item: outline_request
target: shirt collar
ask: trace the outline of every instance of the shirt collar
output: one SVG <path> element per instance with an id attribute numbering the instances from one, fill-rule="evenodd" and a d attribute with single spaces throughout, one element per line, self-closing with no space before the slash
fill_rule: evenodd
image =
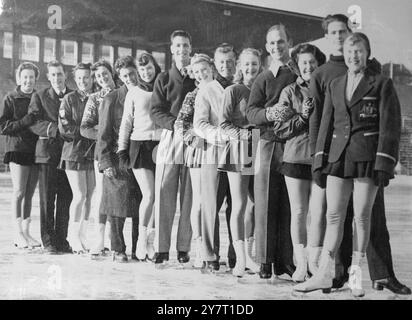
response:
<path id="1" fill-rule="evenodd" d="M 285 63 L 278 61 L 272 61 L 272 62 L 269 68 L 272 72 L 275 78 L 276 77 L 277 77 L 279 70 L 283 67 L 288 67 L 290 68 L 292 62 L 290 58 L 286 63 Z"/>

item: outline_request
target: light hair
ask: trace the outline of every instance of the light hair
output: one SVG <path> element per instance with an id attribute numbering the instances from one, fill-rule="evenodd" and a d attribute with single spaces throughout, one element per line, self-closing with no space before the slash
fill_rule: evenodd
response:
<path id="1" fill-rule="evenodd" d="M 266 33 L 266 39 L 268 35 L 268 34 L 273 31 L 275 30 L 279 31 L 283 31 L 285 34 L 288 42 L 292 40 L 290 35 L 287 29 L 284 24 L 280 23 L 279 23 L 270 27 Z"/>
<path id="2" fill-rule="evenodd" d="M 244 48 L 239 55 L 237 62 L 237 69 L 233 82 L 239 84 L 243 82 L 243 74 L 241 70 L 240 71 L 240 66 L 242 58 L 250 54 L 255 56 L 258 58 L 260 67 L 259 70 L 259 74 L 262 70 L 261 51 L 254 48 Z"/>
<path id="3" fill-rule="evenodd" d="M 363 43 L 367 51 L 367 58 L 369 58 L 371 54 L 371 51 L 370 42 L 367 36 L 363 33 L 359 32 L 355 32 L 347 37 L 344 42 L 344 46 L 347 45 L 353 45 L 360 42 Z"/>

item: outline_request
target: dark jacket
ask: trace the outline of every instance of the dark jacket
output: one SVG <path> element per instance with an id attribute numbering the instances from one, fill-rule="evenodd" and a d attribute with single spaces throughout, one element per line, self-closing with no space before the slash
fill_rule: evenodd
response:
<path id="1" fill-rule="evenodd" d="M 127 88 L 125 85 L 111 92 L 104 97 L 99 112 L 99 127 L 97 141 L 97 150 L 99 162 L 99 170 L 103 171 L 111 166 L 117 172 L 114 178 L 103 177 L 103 193 L 100 214 L 121 217 L 127 217 L 136 216 L 139 211 L 139 200 L 141 195 L 139 187 L 131 171 L 119 167 L 119 160 L 116 153 L 118 148 L 118 136 L 123 113 L 125 99 L 127 92 Z"/>
<path id="2" fill-rule="evenodd" d="M 33 94 L 31 100 L 28 113 L 34 115 L 35 119 L 35 123 L 29 128 L 33 133 L 39 136 L 39 138 L 36 145 L 35 158 L 36 163 L 49 163 L 57 165 L 60 161 L 63 143 L 63 141 L 58 132 L 58 115 L 61 102 L 58 96 L 52 87 L 49 87 Z M 66 94 L 70 93 L 73 90 L 66 88 Z"/>
<path id="3" fill-rule="evenodd" d="M 80 135 L 80 126 L 88 97 L 77 90 L 66 95 L 60 105 L 58 126 L 60 134 L 64 141 L 61 159 L 66 160 L 80 162 L 89 161 L 93 161 L 94 142 Z"/>
<path id="4" fill-rule="evenodd" d="M 261 138 L 267 140 L 284 142 L 274 136 L 272 128 L 272 122 L 269 122 L 266 117 L 266 108 L 271 107 L 277 103 L 281 92 L 284 87 L 294 82 L 298 76 L 289 69 L 285 68 L 280 70 L 275 79 L 272 70 L 267 70 L 258 75 L 252 86 L 246 111 L 246 115 L 249 122 L 256 125 L 261 131 Z"/>
<path id="5" fill-rule="evenodd" d="M 162 128 L 174 131 L 174 123 L 181 108 L 184 99 L 187 93 L 192 91 L 196 88 L 194 80 L 189 77 L 190 76 L 183 77 L 177 68 L 175 64 L 173 64 L 170 70 L 160 73 L 155 82 L 153 93 L 151 100 L 151 112 L 154 122 Z"/>
<path id="6" fill-rule="evenodd" d="M 30 102 L 31 96 L 21 92 L 19 85 L 14 91 L 7 94 L 4 99 L 2 104 L 0 106 L 0 126 L 1 134 L 6 136 L 5 152 L 21 152 L 34 154 L 37 138 L 28 128 L 33 124 L 35 119 L 33 115 L 28 115 L 27 113 Z"/>
<path id="7" fill-rule="evenodd" d="M 128 91 L 126 86 L 124 85 L 121 87 L 111 92 L 105 96 L 99 110 L 99 127 L 97 141 L 97 151 L 99 162 L 99 170 L 102 171 L 110 167 L 118 167 L 118 158 L 116 154 L 118 147 L 118 136 L 123 113 L 125 98 Z"/>
<path id="8" fill-rule="evenodd" d="M 337 78 L 331 82 L 326 94 L 324 108 L 317 143 L 313 169 L 315 170 L 323 167 L 327 161 L 331 163 L 338 161 L 342 154 L 346 151 L 346 157 L 355 162 L 368 161 L 375 161 L 375 170 L 382 170 L 392 175 L 398 158 L 401 124 L 401 115 L 400 104 L 392 80 L 370 71 L 366 70 L 364 75 L 354 93 L 350 102 L 346 102 L 345 93 L 347 74 Z"/>

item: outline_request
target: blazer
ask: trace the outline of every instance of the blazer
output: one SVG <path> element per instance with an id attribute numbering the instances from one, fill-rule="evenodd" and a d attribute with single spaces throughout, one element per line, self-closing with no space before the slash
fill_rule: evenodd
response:
<path id="1" fill-rule="evenodd" d="M 0 126 L 1 134 L 6 136 L 5 152 L 21 152 L 34 154 L 37 140 L 37 136 L 32 133 L 28 128 L 34 123 L 34 115 L 27 115 L 29 103 L 31 99 L 31 95 L 26 95 L 21 92 L 18 86 L 14 91 L 7 94 L 4 99 L 3 104 L 0 105 Z"/>
<path id="2" fill-rule="evenodd" d="M 60 162 L 61 152 L 62 152 L 63 140 L 58 133 L 58 119 L 59 109 L 61 102 L 58 96 L 52 87 L 50 87 L 34 93 L 32 96 L 28 110 L 28 114 L 34 115 L 35 119 L 35 123 L 30 128 L 31 131 L 39 137 L 36 145 L 35 158 L 36 163 L 52 163 L 56 165 Z M 73 91 L 66 87 L 66 94 L 67 94 Z"/>
<path id="3" fill-rule="evenodd" d="M 391 79 L 372 72 L 367 69 L 364 75 L 349 102 L 346 101 L 345 92 L 347 80 L 347 74 L 331 81 L 326 94 L 324 108 L 315 152 L 313 170 L 321 168 L 328 162 L 333 163 L 338 160 L 345 151 L 348 158 L 355 162 L 368 161 L 375 161 L 375 170 L 382 170 L 392 175 L 398 159 L 399 145 L 401 129 L 401 112 L 399 100 Z"/>
<path id="4" fill-rule="evenodd" d="M 80 126 L 88 97 L 78 91 L 74 91 L 66 95 L 63 99 L 60 106 L 58 126 L 60 134 L 64 141 L 61 159 L 70 161 L 83 162 L 87 160 L 93 161 L 94 142 L 80 135 Z"/>

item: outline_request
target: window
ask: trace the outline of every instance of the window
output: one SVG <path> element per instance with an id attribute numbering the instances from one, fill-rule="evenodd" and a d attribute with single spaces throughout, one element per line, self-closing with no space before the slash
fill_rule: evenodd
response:
<path id="1" fill-rule="evenodd" d="M 21 60 L 29 60 L 38 62 L 39 60 L 39 52 L 40 48 L 39 37 L 30 35 L 26 35 L 22 34 L 22 40 L 21 44 L 20 53 Z"/>
<path id="2" fill-rule="evenodd" d="M 102 45 L 101 47 L 101 51 L 100 58 L 103 59 L 104 59 L 110 63 L 113 64 L 114 56 L 114 50 L 112 46 L 106 45 Z"/>
<path id="3" fill-rule="evenodd" d="M 56 40 L 52 38 L 46 38 L 48 37 L 44 38 L 44 55 L 43 59 L 45 63 L 47 63 L 51 61 L 56 59 Z"/>
<path id="4" fill-rule="evenodd" d="M 93 63 L 94 59 L 94 47 L 92 43 L 83 42 L 82 45 L 82 58 L 81 58 L 83 63 Z"/>
<path id="5" fill-rule="evenodd" d="M 141 49 L 137 49 L 136 52 L 136 57 L 138 57 L 141 53 L 146 52 L 148 51 Z"/>
<path id="6" fill-rule="evenodd" d="M 69 65 L 73 65 L 73 66 L 77 64 L 78 47 L 77 42 L 68 40 L 62 40 L 61 43 L 61 62 L 64 64 Z"/>
<path id="7" fill-rule="evenodd" d="M 132 50 L 130 48 L 122 47 L 118 47 L 118 56 L 120 57 L 127 56 L 131 56 L 132 54 Z"/>
<path id="8" fill-rule="evenodd" d="M 12 58 L 13 42 L 13 34 L 10 32 L 4 32 L 3 43 L 3 57 L 6 58 Z"/>
<path id="9" fill-rule="evenodd" d="M 161 52 L 153 51 L 152 54 L 154 58 L 159 65 L 162 71 L 165 71 L 166 63 L 166 54 L 163 52 Z"/>

